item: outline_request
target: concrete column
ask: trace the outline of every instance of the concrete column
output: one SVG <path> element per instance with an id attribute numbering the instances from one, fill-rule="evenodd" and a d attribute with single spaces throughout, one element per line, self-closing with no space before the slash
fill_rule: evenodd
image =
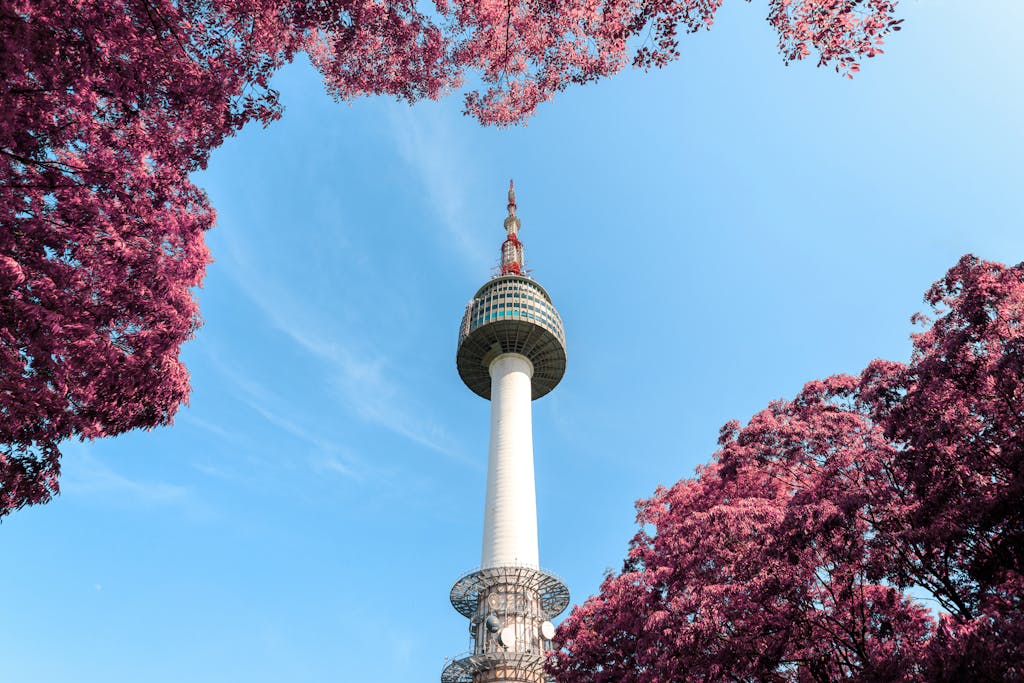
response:
<path id="1" fill-rule="evenodd" d="M 482 568 L 511 564 L 539 567 L 537 520 L 532 438 L 531 391 L 532 363 L 521 354 L 508 353 L 497 356 L 490 364 L 491 388 L 491 425 L 483 539 Z"/>

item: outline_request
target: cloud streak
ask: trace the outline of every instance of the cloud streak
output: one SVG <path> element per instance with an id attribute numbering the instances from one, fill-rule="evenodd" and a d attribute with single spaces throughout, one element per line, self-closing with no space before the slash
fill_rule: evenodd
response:
<path id="1" fill-rule="evenodd" d="M 357 352 L 358 343 L 338 330 L 326 330 L 323 316 L 310 313 L 308 301 L 258 268 L 243 246 L 228 233 L 224 263 L 229 273 L 247 299 L 255 304 L 271 325 L 286 336 L 298 347 L 325 365 L 328 385 L 343 403 L 350 414 L 365 422 L 382 427 L 420 446 L 459 461 L 468 462 L 457 450 L 443 428 L 429 418 L 429 410 L 404 396 L 398 384 L 388 376 L 389 364 L 379 352 Z M 339 452 L 332 441 L 302 426 L 284 410 L 279 409 L 280 402 L 261 387 L 218 362 L 220 368 L 242 392 L 244 400 L 268 421 L 326 453 Z"/>
<path id="2" fill-rule="evenodd" d="M 428 106 L 416 107 L 415 115 L 410 107 L 391 107 L 388 116 L 392 137 L 400 156 L 416 173 L 446 234 L 446 243 L 453 244 L 468 268 L 478 272 L 481 264 L 489 263 L 493 258 L 485 247 L 479 231 L 471 229 L 477 222 L 468 219 L 464 191 L 470 166 L 459 152 L 459 145 L 438 109 Z"/>
<path id="3" fill-rule="evenodd" d="M 197 499 L 193 491 L 188 487 L 161 481 L 151 481 L 131 478 L 116 471 L 92 454 L 85 444 L 67 444 L 72 448 L 65 448 L 65 465 L 61 486 L 63 495 L 115 503 L 120 506 L 141 507 L 176 507 L 194 517 L 207 517 L 210 513 L 209 506 Z"/>
<path id="4" fill-rule="evenodd" d="M 283 401 L 275 394 L 265 387 L 250 379 L 245 377 L 215 355 L 211 360 L 218 372 L 228 380 L 236 396 L 246 405 L 263 418 L 266 423 L 270 424 L 299 441 L 306 443 L 314 449 L 315 453 L 310 462 L 313 469 L 319 471 L 329 471 L 356 480 L 363 480 L 362 469 L 355 460 L 338 442 L 302 424 L 294 414 L 282 405 Z M 213 476 L 225 476 L 224 472 L 216 468 L 207 473 Z M 203 466 L 197 466 L 203 472 Z"/>

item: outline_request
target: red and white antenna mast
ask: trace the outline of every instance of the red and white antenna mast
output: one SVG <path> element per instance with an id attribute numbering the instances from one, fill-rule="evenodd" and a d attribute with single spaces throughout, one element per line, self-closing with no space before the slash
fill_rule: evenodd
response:
<path id="1" fill-rule="evenodd" d="M 508 194 L 508 214 L 504 222 L 507 236 L 502 245 L 501 252 L 500 275 L 521 275 L 525 273 L 525 267 L 523 249 L 523 245 L 518 238 L 518 233 L 520 226 L 520 222 L 516 215 L 516 208 L 514 184 L 510 179 Z"/>

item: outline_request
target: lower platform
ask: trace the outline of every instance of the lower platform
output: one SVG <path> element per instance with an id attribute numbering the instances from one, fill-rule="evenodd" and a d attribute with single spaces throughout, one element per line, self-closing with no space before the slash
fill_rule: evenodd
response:
<path id="1" fill-rule="evenodd" d="M 544 672 L 544 656 L 540 654 L 515 652 L 468 654 L 449 663 L 442 672 L 441 683 L 490 683 L 500 681 L 506 683 L 548 683 L 552 680 Z"/>
<path id="2" fill-rule="evenodd" d="M 570 599 L 568 587 L 560 578 L 548 572 L 531 567 L 515 565 L 501 566 L 484 568 L 466 574 L 453 585 L 450 595 L 452 605 L 460 614 L 471 619 L 478 615 L 481 596 L 486 595 L 494 588 L 506 586 L 513 586 L 536 592 L 539 597 L 543 617 L 548 620 L 553 619 L 568 606 Z"/>

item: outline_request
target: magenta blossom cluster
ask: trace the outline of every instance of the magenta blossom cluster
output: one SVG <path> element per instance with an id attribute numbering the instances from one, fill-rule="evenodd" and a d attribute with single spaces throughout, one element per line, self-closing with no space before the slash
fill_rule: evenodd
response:
<path id="1" fill-rule="evenodd" d="M 624 566 L 560 626 L 549 668 L 559 683 L 665 683 L 677 681 L 1024 681 L 1024 263 L 1011 268 L 966 256 L 926 293 L 936 319 L 915 316 L 925 329 L 914 337 L 910 363 L 874 361 L 858 376 L 836 376 L 808 383 L 794 400 L 774 402 L 742 427 L 734 421 L 723 426 L 713 463 L 637 505 L 641 531 L 633 539 Z"/>

